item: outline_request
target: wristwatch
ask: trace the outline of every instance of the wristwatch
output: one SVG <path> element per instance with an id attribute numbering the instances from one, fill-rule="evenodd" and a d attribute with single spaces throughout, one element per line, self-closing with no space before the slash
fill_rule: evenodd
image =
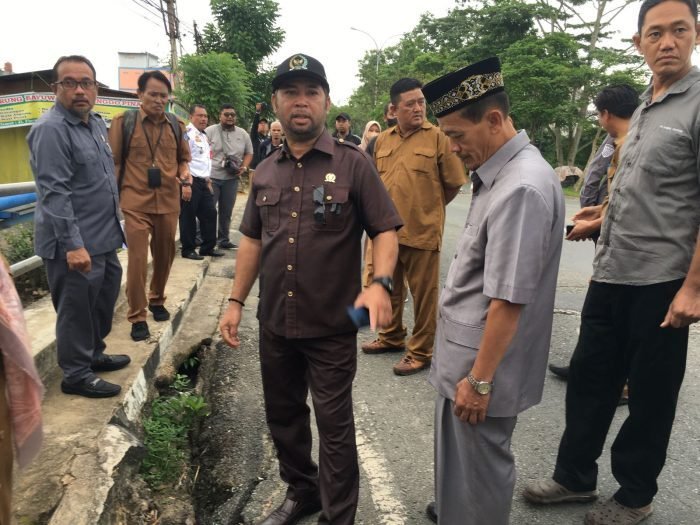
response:
<path id="1" fill-rule="evenodd" d="M 372 279 L 372 283 L 378 283 L 391 295 L 393 291 L 393 278 L 386 276 L 384 277 L 376 277 Z"/>
<path id="2" fill-rule="evenodd" d="M 491 393 L 493 389 L 493 382 L 481 381 L 476 380 L 470 372 L 467 377 L 467 380 L 477 393 L 481 395 L 486 395 Z"/>

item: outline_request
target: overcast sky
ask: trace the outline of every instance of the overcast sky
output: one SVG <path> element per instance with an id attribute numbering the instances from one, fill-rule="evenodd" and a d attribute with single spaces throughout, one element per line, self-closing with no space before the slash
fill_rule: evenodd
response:
<path id="1" fill-rule="evenodd" d="M 59 56 L 67 54 L 83 54 L 93 61 L 100 81 L 114 88 L 118 87 L 118 52 L 150 52 L 167 61 L 169 45 L 161 19 L 140 7 L 136 0 L 92 0 L 79 3 L 61 2 L 54 0 L 27 0 L 12 16 L 12 23 L 3 23 L 0 32 L 0 64 L 12 61 L 15 72 L 50 69 Z M 375 49 L 375 44 L 369 36 L 349 29 L 354 26 L 371 34 L 380 48 L 395 44 L 401 34 L 410 30 L 416 25 L 422 13 L 428 11 L 437 16 L 444 16 L 455 4 L 454 0 L 356 0 L 342 2 L 330 0 L 279 0 L 281 15 L 277 23 L 285 30 L 286 38 L 279 50 L 272 55 L 271 62 L 275 65 L 294 53 L 301 52 L 314 56 L 324 64 L 331 88 L 331 97 L 336 104 L 344 103 L 358 84 L 356 74 L 358 62 L 366 51 Z M 176 0 L 182 26 L 184 54 L 195 50 L 191 31 L 195 19 L 201 30 L 211 17 L 208 0 Z M 631 6 L 619 22 L 620 37 L 630 38 L 635 29 L 636 11 Z"/>

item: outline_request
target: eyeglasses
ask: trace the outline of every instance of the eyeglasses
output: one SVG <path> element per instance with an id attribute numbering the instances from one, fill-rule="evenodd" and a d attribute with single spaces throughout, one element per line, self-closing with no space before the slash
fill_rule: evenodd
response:
<path id="1" fill-rule="evenodd" d="M 59 81 L 52 83 L 55 85 L 62 85 L 66 89 L 76 89 L 78 85 L 84 90 L 90 90 L 96 88 L 97 82 L 89 79 L 85 79 L 78 81 L 70 78 Z"/>
<path id="2" fill-rule="evenodd" d="M 227 112 L 222 114 L 225 117 L 236 117 L 236 113 Z"/>

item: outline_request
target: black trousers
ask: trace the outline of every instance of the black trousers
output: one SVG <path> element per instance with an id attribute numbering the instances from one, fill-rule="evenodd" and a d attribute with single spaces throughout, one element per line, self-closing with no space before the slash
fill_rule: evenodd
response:
<path id="1" fill-rule="evenodd" d="M 598 470 L 597 464 L 625 382 L 629 385 L 629 413 L 611 447 L 612 472 L 620 486 L 614 497 L 621 504 L 635 508 L 650 504 L 658 489 L 656 481 L 664 465 L 679 393 L 685 372 L 688 336 L 688 329 L 660 328 L 668 308 L 683 280 L 646 286 L 615 285 L 591 281 L 583 308 L 580 337 L 571 361 L 566 398 L 566 427 L 561 441 L 553 480 L 573 491 L 595 490 Z"/>
<path id="2" fill-rule="evenodd" d="M 106 345 L 104 340 L 111 331 L 115 305 L 120 290 L 122 270 L 115 251 L 100 255 L 91 255 L 92 265 L 91 271 L 87 273 L 69 270 L 65 259 L 44 259 L 44 263 L 53 304 L 57 313 L 56 330 L 56 340 L 58 363 L 63 372 L 65 383 L 76 383 L 94 376 L 90 367 L 93 359 L 100 356 L 104 352 Z"/>
<path id="3" fill-rule="evenodd" d="M 202 241 L 200 249 L 202 253 L 212 252 L 216 244 L 216 211 L 212 194 L 207 187 L 206 180 L 200 177 L 193 177 L 191 201 L 181 201 L 181 208 L 179 220 L 180 234 L 183 254 L 191 253 L 195 251 L 196 246 L 195 242 L 197 226 L 197 219 L 199 219 Z"/>
<path id="4" fill-rule="evenodd" d="M 350 333 L 315 339 L 288 339 L 276 335 L 260 326 L 260 357 L 267 422 L 275 445 L 280 466 L 280 476 L 288 485 L 287 497 L 296 501 L 319 496 L 324 510 L 318 523 L 330 523 L 334 525 L 353 525 L 359 494 L 359 473 L 352 402 L 352 385 L 357 365 L 356 333 Z M 310 390 L 319 434 L 319 466 L 311 459 L 312 439 L 310 424 L 310 410 L 306 402 Z"/>

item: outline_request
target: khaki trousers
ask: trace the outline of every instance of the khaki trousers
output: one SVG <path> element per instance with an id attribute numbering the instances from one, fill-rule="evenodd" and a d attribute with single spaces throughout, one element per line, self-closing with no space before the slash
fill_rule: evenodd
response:
<path id="1" fill-rule="evenodd" d="M 179 213 L 157 214 L 150 214 L 129 210 L 122 210 L 125 218 L 125 231 L 128 249 L 128 260 L 126 293 L 129 307 L 127 317 L 131 323 L 147 320 L 147 305 L 163 305 L 166 299 L 165 288 L 175 254 L 175 237 Z M 148 266 L 148 253 L 149 245 L 153 261 L 153 270 L 148 295 L 146 295 L 146 282 Z"/>
<path id="2" fill-rule="evenodd" d="M 393 277 L 394 289 L 391 297 L 392 309 L 392 323 L 378 334 L 380 342 L 383 346 L 403 347 L 407 333 L 403 320 L 404 299 L 406 295 L 405 287 L 407 282 L 413 299 L 414 309 L 414 328 L 406 346 L 406 353 L 418 361 L 429 362 L 432 357 L 436 326 L 440 252 L 413 248 L 399 244 L 399 254 Z"/>
<path id="3" fill-rule="evenodd" d="M 0 525 L 10 525 L 13 457 L 11 426 L 9 408 L 6 396 L 6 387 L 5 372 L 2 363 L 2 359 L 0 356 Z"/>

